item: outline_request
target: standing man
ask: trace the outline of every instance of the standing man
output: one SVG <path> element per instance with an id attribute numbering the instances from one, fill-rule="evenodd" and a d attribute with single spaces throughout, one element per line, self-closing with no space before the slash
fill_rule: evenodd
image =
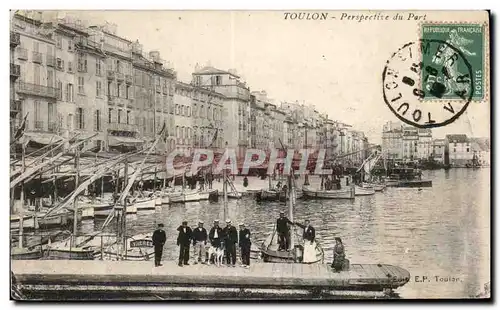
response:
<path id="1" fill-rule="evenodd" d="M 244 223 L 240 223 L 239 225 L 240 229 L 239 234 L 239 244 L 241 251 L 242 267 L 248 268 L 250 264 L 250 260 L 251 238 L 250 240 L 251 235 L 250 230 L 246 228 Z"/>
<path id="2" fill-rule="evenodd" d="M 204 222 L 200 220 L 198 224 L 198 226 L 193 232 L 193 236 L 194 258 L 194 264 L 196 264 L 200 261 L 203 265 L 205 263 L 206 255 L 207 232 L 205 228 L 203 226 Z"/>
<path id="3" fill-rule="evenodd" d="M 178 265 L 181 267 L 184 265 L 189 265 L 188 260 L 189 262 L 189 254 L 190 242 L 192 238 L 192 232 L 191 228 L 187 225 L 187 221 L 183 221 L 181 226 L 179 226 L 177 230 L 179 231 L 179 232 L 177 240 L 177 244 L 180 248 Z"/>
<path id="4" fill-rule="evenodd" d="M 289 227 L 288 225 L 294 225 L 294 223 L 290 221 L 287 217 L 284 216 L 284 211 L 281 211 L 280 214 L 279 218 L 277 219 L 276 228 L 278 235 L 279 246 L 278 251 L 288 251 L 289 249 L 290 238 Z"/>
<path id="5" fill-rule="evenodd" d="M 208 236 L 212 247 L 216 249 L 220 247 L 221 241 L 223 238 L 223 232 L 221 227 L 219 227 L 219 220 L 214 220 L 214 226 L 210 229 L 209 236 Z M 208 257 L 208 260 L 211 260 L 211 257 Z"/>
<path id="6" fill-rule="evenodd" d="M 154 232 L 152 238 L 154 248 L 155 252 L 155 267 L 162 266 L 161 261 L 163 251 L 163 247 L 166 241 L 166 234 L 163 228 L 164 225 L 160 223 L 159 225 L 158 223 L 158 227 Z"/>
<path id="7" fill-rule="evenodd" d="M 231 225 L 231 220 L 227 219 L 226 222 L 226 226 L 223 230 L 223 234 L 225 238 L 226 253 L 225 253 L 228 267 L 231 263 L 232 267 L 235 267 L 236 261 L 236 245 L 238 242 L 238 233 L 235 227 Z"/>

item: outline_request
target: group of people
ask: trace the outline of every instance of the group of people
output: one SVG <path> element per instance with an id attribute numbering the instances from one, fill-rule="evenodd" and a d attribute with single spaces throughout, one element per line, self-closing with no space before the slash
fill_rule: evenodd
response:
<path id="1" fill-rule="evenodd" d="M 239 223 L 239 232 L 232 224 L 231 220 L 227 219 L 225 228 L 219 227 L 219 220 L 215 220 L 213 226 L 208 232 L 204 227 L 203 221 L 198 221 L 198 227 L 191 229 L 188 225 L 188 221 L 183 221 L 181 226 L 178 227 L 177 246 L 179 246 L 179 253 L 178 266 L 184 266 L 189 265 L 190 252 L 191 244 L 194 249 L 194 264 L 202 263 L 203 264 L 210 263 L 211 258 L 208 254 L 223 251 L 228 266 L 236 267 L 236 248 L 240 248 L 242 267 L 248 268 L 250 264 L 251 233 L 244 223 Z M 158 224 L 158 228 L 153 234 L 153 243 L 155 251 L 155 266 L 161 266 L 161 259 L 164 245 L 166 241 L 166 235 L 163 229 L 163 224 Z"/>
<path id="2" fill-rule="evenodd" d="M 215 253 L 222 250 L 228 266 L 236 267 L 236 248 L 240 248 L 242 267 L 248 268 L 250 264 L 251 233 L 244 223 L 239 224 L 239 232 L 232 224 L 231 220 L 227 219 L 225 228 L 219 227 L 219 220 L 215 220 L 212 227 L 208 232 L 204 227 L 203 221 L 198 221 L 198 227 L 191 229 L 188 225 L 188 221 L 183 221 L 181 226 L 178 227 L 177 246 L 179 246 L 179 253 L 178 266 L 184 266 L 189 265 L 190 252 L 191 244 L 194 249 L 194 264 L 202 263 L 203 264 L 210 263 L 211 258 L 209 254 Z M 315 242 L 316 234 L 315 229 L 307 219 L 304 224 L 290 221 L 285 215 L 282 210 L 276 224 L 276 231 L 278 235 L 278 251 L 290 251 L 290 225 L 295 225 L 303 228 L 303 263 L 310 263 L 316 261 L 316 246 Z M 166 241 L 166 235 L 163 229 L 163 224 L 158 224 L 158 228 L 153 234 L 153 243 L 155 251 L 155 266 L 162 266 L 161 261 L 164 245 Z M 331 266 L 335 272 L 339 272 L 345 268 L 346 262 L 344 247 L 341 238 L 335 237 L 336 243 L 334 247 L 333 260 Z"/>

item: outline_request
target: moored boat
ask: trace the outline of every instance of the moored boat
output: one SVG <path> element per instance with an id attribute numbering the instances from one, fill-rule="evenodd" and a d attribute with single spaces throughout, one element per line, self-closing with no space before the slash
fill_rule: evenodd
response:
<path id="1" fill-rule="evenodd" d="M 136 213 L 137 211 L 148 210 L 155 210 L 155 206 L 157 201 L 157 197 L 152 197 L 148 198 L 138 198 L 129 205 L 127 207 L 127 213 L 132 213 L 128 211 L 130 207 L 132 210 L 135 206 Z M 160 201 L 161 203 L 161 199 L 160 197 Z"/>
<path id="2" fill-rule="evenodd" d="M 344 187 L 340 189 L 330 190 L 317 190 L 306 187 L 302 188 L 303 197 L 307 198 L 326 199 L 355 199 L 356 190 L 354 186 L 347 186 L 349 187 Z"/>
<path id="3" fill-rule="evenodd" d="M 126 239 L 126 249 L 123 249 L 123 246 L 121 242 L 118 242 L 106 247 L 102 250 L 95 251 L 94 256 L 97 258 L 102 258 L 105 260 L 119 260 L 140 261 L 149 260 L 154 258 L 154 248 L 151 234 L 140 234 L 132 236 Z"/>
<path id="4" fill-rule="evenodd" d="M 355 196 L 362 196 L 373 195 L 375 194 L 375 190 L 373 187 L 366 184 L 362 184 L 361 186 L 355 186 Z"/>
<path id="5" fill-rule="evenodd" d="M 78 246 L 78 244 L 75 246 L 72 245 L 72 237 L 70 237 L 65 240 L 47 244 L 43 249 L 45 259 L 61 260 L 65 260 L 69 259 L 74 260 L 94 260 L 94 249 L 90 246 Z"/>
<path id="6" fill-rule="evenodd" d="M 39 247 L 29 248 L 19 248 L 17 247 L 11 248 L 11 259 L 16 260 L 33 260 L 40 259 L 43 255 L 42 249 L 38 246 Z"/>

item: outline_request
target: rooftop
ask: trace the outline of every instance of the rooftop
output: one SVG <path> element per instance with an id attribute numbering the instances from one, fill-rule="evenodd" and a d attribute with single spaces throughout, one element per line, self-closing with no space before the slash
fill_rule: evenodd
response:
<path id="1" fill-rule="evenodd" d="M 466 143 L 470 141 L 469 140 L 465 134 L 453 134 L 451 135 L 446 135 L 446 139 L 450 142 L 462 143 Z"/>
<path id="2" fill-rule="evenodd" d="M 194 72 L 193 75 L 203 75 L 222 74 L 228 74 L 233 76 L 237 78 L 241 78 L 239 76 L 231 72 L 215 68 L 211 66 L 206 66 L 201 69 Z"/>

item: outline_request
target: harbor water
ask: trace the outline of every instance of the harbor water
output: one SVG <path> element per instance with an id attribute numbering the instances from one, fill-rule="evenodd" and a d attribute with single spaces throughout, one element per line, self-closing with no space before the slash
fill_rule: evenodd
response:
<path id="1" fill-rule="evenodd" d="M 317 231 L 318 239 L 325 251 L 325 262 L 332 262 L 334 237 L 342 237 L 346 250 L 346 254 L 352 263 L 381 263 L 397 265 L 408 270 L 411 275 L 410 283 L 397 290 L 402 298 L 457 298 L 477 295 L 490 280 L 490 169 L 460 169 L 425 171 L 423 178 L 433 180 L 433 188 L 388 188 L 371 196 L 359 196 L 354 200 L 299 200 L 294 211 L 294 220 L 301 222 L 308 218 Z M 178 249 L 176 245 L 177 228 L 184 219 L 194 228 L 199 220 L 204 220 L 206 229 L 210 228 L 214 219 L 220 219 L 223 226 L 223 204 L 205 201 L 161 206 L 152 211 L 127 216 L 128 234 L 152 232 L 158 223 L 164 223 L 167 236 L 163 259 L 176 260 L 178 256 Z M 279 211 L 289 209 L 282 203 L 257 203 L 248 196 L 240 200 L 230 200 L 228 214 L 234 226 L 243 221 L 251 231 L 253 243 L 259 245 L 273 229 Z M 81 222 L 78 233 L 85 234 L 101 228 L 104 218 Z M 311 186 L 318 185 L 319 179 L 311 178 Z M 113 232 L 113 224 L 107 230 Z"/>

